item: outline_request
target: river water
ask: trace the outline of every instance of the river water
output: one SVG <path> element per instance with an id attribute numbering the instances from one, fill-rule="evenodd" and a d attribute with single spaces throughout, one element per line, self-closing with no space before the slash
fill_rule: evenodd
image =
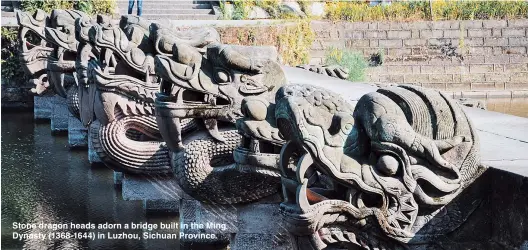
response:
<path id="1" fill-rule="evenodd" d="M 85 150 L 71 151 L 68 147 L 67 136 L 52 136 L 49 124 L 34 124 L 33 113 L 13 113 L 9 114 L 4 112 L 1 118 L 1 154 L 2 236 L 2 249 L 138 249 L 179 249 L 179 243 L 175 240 L 80 240 L 73 239 L 65 240 L 40 240 L 36 239 L 20 240 L 13 239 L 13 232 L 22 233 L 48 233 L 52 230 L 41 229 L 13 230 L 13 223 L 77 223 L 122 223 L 138 222 L 160 223 L 178 222 L 177 216 L 145 217 L 141 201 L 123 201 L 120 191 L 114 189 L 112 171 L 105 167 L 90 167 Z"/>
<path id="2" fill-rule="evenodd" d="M 491 99 L 482 99 L 486 104 L 488 110 L 494 111 L 502 113 L 505 113 L 528 118 L 528 98 L 493 98 Z"/>

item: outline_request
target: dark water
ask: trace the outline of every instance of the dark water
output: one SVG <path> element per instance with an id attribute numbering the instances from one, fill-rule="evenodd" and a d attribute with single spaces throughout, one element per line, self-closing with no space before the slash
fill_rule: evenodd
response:
<path id="1" fill-rule="evenodd" d="M 486 104 L 488 110 L 515 115 L 515 116 L 528 117 L 528 98 L 494 98 L 490 99 L 482 99 Z"/>
<path id="2" fill-rule="evenodd" d="M 26 223 L 120 223 L 141 222 L 158 223 L 178 222 L 178 217 L 146 218 L 140 201 L 123 201 L 120 191 L 114 189 L 111 169 L 104 167 L 91 167 L 88 161 L 86 151 L 69 151 L 66 136 L 51 136 L 49 124 L 34 124 L 33 113 L 19 113 L 11 114 L 3 113 L 1 119 L 1 149 L 2 245 L 2 249 L 139 249 L 180 249 L 176 240 L 87 240 L 41 240 L 33 239 L 22 241 L 13 239 L 13 222 Z M 16 230 L 17 232 L 46 233 L 52 231 L 44 229 L 31 229 L 27 230 Z"/>

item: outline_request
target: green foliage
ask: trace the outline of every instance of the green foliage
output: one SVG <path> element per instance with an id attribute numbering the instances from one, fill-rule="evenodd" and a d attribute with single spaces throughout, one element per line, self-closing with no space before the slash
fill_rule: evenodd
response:
<path id="1" fill-rule="evenodd" d="M 315 37 L 314 33 L 311 27 L 309 20 L 299 20 L 293 25 L 286 25 L 283 30 L 281 30 L 278 36 L 278 48 L 282 58 L 284 64 L 289 65 L 295 65 L 304 64 L 308 62 L 310 57 L 310 49 Z"/>
<path id="2" fill-rule="evenodd" d="M 41 9 L 49 13 L 54 9 L 73 9 L 82 11 L 90 15 L 101 14 L 113 14 L 116 7 L 116 0 L 21 0 L 21 9 L 25 11 L 32 12 L 38 9 Z"/>
<path id="3" fill-rule="evenodd" d="M 223 16 L 223 19 L 228 20 L 244 20 L 248 19 L 250 13 L 253 7 L 256 6 L 261 8 L 267 12 L 270 15 L 271 19 L 299 19 L 299 16 L 286 10 L 281 4 L 281 0 L 237 0 L 233 1 L 220 1 L 219 6 Z M 230 8 L 232 8 L 232 13 L 230 13 Z"/>
<path id="4" fill-rule="evenodd" d="M 5 79 L 9 81 L 15 81 L 19 80 L 23 81 L 25 75 L 23 71 L 18 57 L 20 53 L 18 49 L 19 45 L 18 36 L 18 28 L 9 28 L 1 27 L 1 41 L 2 45 L 1 52 L 1 73 L 2 79 Z M 4 84 L 4 81 L 1 82 Z"/>
<path id="5" fill-rule="evenodd" d="M 38 9 L 41 9 L 48 13 L 52 11 L 54 9 L 73 9 L 74 5 L 75 2 L 70 0 L 21 0 L 21 9 L 25 11 L 32 12 Z"/>
<path id="6" fill-rule="evenodd" d="M 500 19 L 523 18 L 528 18 L 528 2 L 524 1 L 453 1 L 439 0 L 433 2 L 433 18 L 436 20 L 461 20 L 484 19 Z"/>
<path id="7" fill-rule="evenodd" d="M 337 1 L 327 4 L 327 18 L 334 20 L 361 21 L 377 21 L 381 20 L 398 21 L 423 20 L 460 20 L 483 19 L 528 18 L 528 2 L 520 0 L 508 1 L 474 1 L 460 0 L 456 1 L 450 0 L 432 0 L 433 17 L 431 17 L 431 7 L 428 1 L 407 1 L 393 2 L 389 5 L 382 5 L 370 6 L 365 2 L 353 2 Z"/>
<path id="8" fill-rule="evenodd" d="M 361 81 L 365 80 L 365 71 L 368 66 L 367 62 L 361 53 L 355 51 L 343 49 L 335 48 L 330 48 L 325 57 L 325 63 L 328 65 L 339 65 L 349 70 L 349 74 L 348 81 Z"/>
<path id="9" fill-rule="evenodd" d="M 251 10 L 252 2 L 248 1 L 239 0 L 237 1 L 233 1 L 233 5 L 234 9 L 232 16 L 232 19 L 235 20 L 242 20 L 247 19 L 250 11 Z"/>

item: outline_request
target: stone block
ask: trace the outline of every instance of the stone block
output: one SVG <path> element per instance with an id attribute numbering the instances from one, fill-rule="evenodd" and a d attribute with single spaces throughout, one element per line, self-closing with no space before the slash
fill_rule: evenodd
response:
<path id="1" fill-rule="evenodd" d="M 348 39 L 363 39 L 364 37 L 364 33 L 363 31 L 349 30 L 346 30 L 342 31 L 338 31 L 339 34 L 339 38 Z"/>
<path id="2" fill-rule="evenodd" d="M 425 46 L 427 42 L 427 40 L 423 39 L 405 39 L 404 41 L 404 45 L 407 46 Z"/>
<path id="3" fill-rule="evenodd" d="M 432 27 L 432 23 L 434 22 L 422 21 L 418 21 L 414 22 L 410 22 L 406 25 L 408 25 L 408 29 L 412 29 L 421 30 L 431 29 Z"/>
<path id="4" fill-rule="evenodd" d="M 432 23 L 432 28 L 435 29 L 459 29 L 460 23 L 460 21 L 435 21 L 433 22 Z"/>
<path id="5" fill-rule="evenodd" d="M 194 235 L 205 234 L 214 235 L 214 237 L 197 239 L 189 239 L 184 237 L 180 239 L 180 241 L 189 243 L 193 242 L 209 244 L 228 243 L 230 238 L 230 234 L 237 232 L 237 212 L 235 206 L 231 205 L 208 204 L 202 203 L 196 200 L 188 199 L 182 199 L 180 206 L 180 232 L 189 235 Z"/>
<path id="6" fill-rule="evenodd" d="M 484 74 L 480 74 L 472 73 L 470 74 L 461 74 L 461 83 L 481 82 L 484 82 L 485 80 L 485 76 Z"/>
<path id="7" fill-rule="evenodd" d="M 143 208 L 146 214 L 177 214 L 179 213 L 180 205 L 180 200 L 144 200 L 142 201 L 143 205 Z"/>
<path id="8" fill-rule="evenodd" d="M 493 72 L 493 65 L 491 64 L 482 64 L 480 65 L 470 65 L 470 73 L 486 73 Z"/>
<path id="9" fill-rule="evenodd" d="M 293 235 L 287 234 L 276 235 L 272 234 L 258 234 L 242 233 L 234 235 L 230 245 L 232 250 L 260 249 L 263 250 L 296 250 L 295 239 Z"/>
<path id="10" fill-rule="evenodd" d="M 495 88 L 495 83 L 493 82 L 472 82 L 471 85 L 471 90 L 477 91 L 480 90 L 494 90 Z"/>
<path id="11" fill-rule="evenodd" d="M 510 47 L 511 46 L 528 46 L 528 37 L 511 37 L 509 38 L 508 38 Z"/>
<path id="12" fill-rule="evenodd" d="M 468 46 L 483 46 L 484 44 L 484 38 L 467 38 L 465 39 L 464 40 L 464 44 Z"/>
<path id="13" fill-rule="evenodd" d="M 491 29 L 469 29 L 468 32 L 468 37 L 490 37 L 492 33 Z"/>
<path id="14" fill-rule="evenodd" d="M 122 181 L 122 196 L 124 200 L 167 200 L 178 201 L 184 198 L 188 198 L 172 175 L 138 175 L 124 174 Z"/>
<path id="15" fill-rule="evenodd" d="M 508 24 L 506 20 L 484 20 L 482 21 L 483 25 L 483 28 L 504 28 L 508 26 Z"/>
<path id="16" fill-rule="evenodd" d="M 449 74 L 430 74 L 429 77 L 430 83 L 443 83 L 452 82 L 453 80 L 453 75 Z"/>
<path id="17" fill-rule="evenodd" d="M 51 119 L 52 109 L 52 102 L 54 98 L 53 96 L 34 96 L 34 119 L 37 120 L 49 120 Z"/>
<path id="18" fill-rule="evenodd" d="M 421 86 L 427 88 L 429 88 L 442 91 L 447 89 L 447 85 L 450 85 L 445 83 L 422 83 Z"/>
<path id="19" fill-rule="evenodd" d="M 420 38 L 426 38 L 424 39 L 433 38 L 442 38 L 443 36 L 443 30 L 420 30 Z"/>
<path id="20" fill-rule="evenodd" d="M 118 188 L 121 188 L 122 186 L 124 175 L 124 173 L 122 172 L 117 171 L 113 171 L 113 176 L 114 186 Z"/>
<path id="21" fill-rule="evenodd" d="M 449 84 L 445 84 L 445 90 L 452 91 L 457 90 L 462 91 L 466 91 L 471 89 L 471 87 L 470 83 L 447 83 Z M 427 87 L 429 86 L 425 86 L 423 87 Z M 444 84 L 439 84 L 442 85 Z"/>
<path id="22" fill-rule="evenodd" d="M 519 72 L 528 71 L 528 65 L 527 63 L 523 63 L 517 64 L 511 63 L 509 64 L 505 64 L 504 67 L 504 71 L 507 72 Z"/>
<path id="23" fill-rule="evenodd" d="M 399 39 L 391 39 L 387 40 L 385 39 L 381 39 L 383 40 L 379 40 L 379 46 L 385 48 L 399 48 L 403 46 L 403 41 Z"/>
<path id="24" fill-rule="evenodd" d="M 464 28 L 469 29 L 480 29 L 483 27 L 483 23 L 482 20 L 465 20 L 463 21 L 459 21 L 461 22 L 460 25 L 461 26 Z"/>
<path id="25" fill-rule="evenodd" d="M 526 54 L 527 52 L 527 47 L 506 47 L 508 48 L 503 48 L 503 54 Z"/>
<path id="26" fill-rule="evenodd" d="M 469 70 L 467 66 L 457 66 L 447 65 L 443 68 L 445 69 L 445 73 L 452 74 L 466 74 L 470 71 Z"/>
<path id="27" fill-rule="evenodd" d="M 508 38 L 484 38 L 484 46 L 507 46 L 508 44 Z"/>
<path id="28" fill-rule="evenodd" d="M 444 30 L 443 38 L 460 38 L 467 37 L 468 35 L 467 30 Z"/>
<path id="29" fill-rule="evenodd" d="M 514 83 L 528 83 L 528 72 L 518 72 L 511 75 L 511 82 Z"/>
<path id="30" fill-rule="evenodd" d="M 512 19 L 508 20 L 508 27 L 513 28 L 528 28 L 528 19 Z"/>
<path id="31" fill-rule="evenodd" d="M 70 148 L 87 148 L 88 146 L 88 128 L 85 127 L 77 117 L 73 116 L 73 114 L 69 113 L 68 124 L 68 143 Z"/>
<path id="32" fill-rule="evenodd" d="M 430 74 L 439 73 L 444 73 L 444 68 L 443 66 L 425 65 L 421 65 L 420 67 L 420 71 L 422 74 L 426 73 Z"/>
<path id="33" fill-rule="evenodd" d="M 385 31 L 365 31 L 364 36 L 365 38 L 370 39 L 374 38 L 377 39 L 383 39 L 387 38 L 387 32 Z"/>
<path id="34" fill-rule="evenodd" d="M 51 128 L 52 134 L 58 134 L 67 133 L 68 129 L 69 112 L 66 99 L 59 96 L 55 95 L 52 100 Z"/>
<path id="35" fill-rule="evenodd" d="M 238 217 L 238 223 L 237 221 L 238 230 L 237 234 L 232 237 L 231 244 L 233 250 L 238 249 L 296 249 L 295 243 L 295 239 L 286 231 L 285 226 L 281 225 L 282 220 L 278 204 L 253 204 L 241 207 L 237 211 Z"/>
<path id="36" fill-rule="evenodd" d="M 88 159 L 91 164 L 94 164 L 101 163 L 101 160 L 95 149 L 95 148 L 94 144 L 98 144 L 99 142 L 99 133 L 98 135 L 100 123 L 96 120 L 91 123 L 88 129 Z"/>
<path id="37" fill-rule="evenodd" d="M 508 74 L 501 74 L 495 73 L 491 73 L 489 74 L 485 74 L 485 78 L 486 82 L 506 82 L 510 81 L 510 75 Z"/>
<path id="38" fill-rule="evenodd" d="M 352 40 L 346 40 L 345 45 L 345 47 L 353 48 L 360 47 L 369 47 L 369 40 L 365 39 L 354 40 L 350 39 Z"/>
<path id="39" fill-rule="evenodd" d="M 526 35 L 526 29 L 524 28 L 504 28 L 506 29 L 502 29 L 502 36 L 507 37 L 525 37 Z"/>
<path id="40" fill-rule="evenodd" d="M 510 55 L 510 63 L 528 63 L 528 55 Z"/>
<path id="41" fill-rule="evenodd" d="M 429 74 L 409 74 L 404 76 L 404 81 L 407 83 L 424 83 L 429 82 Z"/>
<path id="42" fill-rule="evenodd" d="M 509 55 L 494 55 L 490 56 L 485 56 L 484 59 L 484 63 L 494 63 L 505 64 L 509 63 Z"/>
<path id="43" fill-rule="evenodd" d="M 412 50 L 409 48 L 394 48 L 392 49 L 388 49 L 388 51 L 387 56 L 393 58 L 400 58 L 403 56 L 407 56 L 412 55 Z"/>
<path id="44" fill-rule="evenodd" d="M 411 31 L 404 30 L 406 31 L 388 31 L 387 34 L 387 38 L 390 39 L 407 39 L 411 38 Z"/>
<path id="45" fill-rule="evenodd" d="M 492 32 L 491 37 L 502 37 L 502 30 L 499 28 L 493 28 L 492 30 L 491 28 Z"/>

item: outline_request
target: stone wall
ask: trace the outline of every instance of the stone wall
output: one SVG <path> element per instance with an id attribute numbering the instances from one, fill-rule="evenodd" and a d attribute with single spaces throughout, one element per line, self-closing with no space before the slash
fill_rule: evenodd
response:
<path id="1" fill-rule="evenodd" d="M 32 86 L 28 82 L 24 80 L 20 82 L 14 81 L 9 81 L 2 78 L 1 85 L 1 108 L 9 110 L 30 110 L 33 106 L 33 95 L 29 92 Z"/>
<path id="2" fill-rule="evenodd" d="M 386 55 L 382 66 L 370 67 L 367 72 L 367 81 L 376 82 L 410 83 L 447 91 L 461 90 L 465 91 L 516 90 L 528 90 L 528 38 L 527 34 L 528 26 L 528 18 L 518 20 L 493 20 L 394 22 L 341 22 L 335 23 L 324 21 L 312 21 L 312 27 L 317 35 L 311 51 L 311 63 L 321 63 L 327 49 L 331 47 L 348 48 L 362 52 L 367 57 L 381 51 Z"/>

